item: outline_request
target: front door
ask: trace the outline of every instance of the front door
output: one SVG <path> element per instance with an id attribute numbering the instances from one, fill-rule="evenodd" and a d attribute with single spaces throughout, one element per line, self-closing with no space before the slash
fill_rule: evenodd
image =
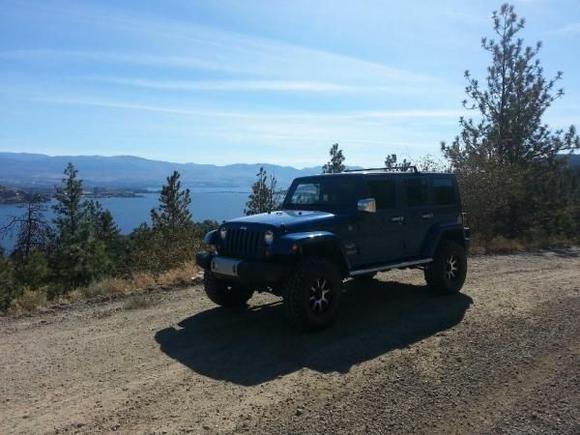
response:
<path id="1" fill-rule="evenodd" d="M 360 220 L 361 249 L 361 259 L 367 265 L 381 265 L 395 261 L 403 256 L 404 240 L 404 220 L 399 205 L 397 190 L 397 177 L 385 175 L 369 176 L 367 181 L 368 197 L 376 199 L 376 213 L 363 213 Z"/>

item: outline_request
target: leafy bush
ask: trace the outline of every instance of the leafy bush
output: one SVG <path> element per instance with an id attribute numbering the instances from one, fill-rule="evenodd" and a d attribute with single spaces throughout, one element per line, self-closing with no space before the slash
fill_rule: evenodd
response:
<path id="1" fill-rule="evenodd" d="M 48 262 L 45 255 L 41 252 L 36 250 L 30 252 L 28 256 L 16 263 L 15 274 L 15 278 L 21 285 L 33 288 L 38 288 L 47 283 L 50 272 Z"/>
<path id="2" fill-rule="evenodd" d="M 6 259 L 0 258 L 0 309 L 5 310 L 15 298 L 20 295 L 20 290 L 14 278 L 14 271 L 12 263 Z"/>

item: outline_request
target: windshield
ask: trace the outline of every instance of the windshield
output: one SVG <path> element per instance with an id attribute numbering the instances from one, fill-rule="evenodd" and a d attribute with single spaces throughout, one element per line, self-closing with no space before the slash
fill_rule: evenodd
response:
<path id="1" fill-rule="evenodd" d="M 304 209 L 321 208 L 323 209 L 353 207 L 355 202 L 355 195 L 356 185 L 352 178 L 342 177 L 326 177 L 328 178 L 296 180 L 292 185 L 287 193 L 284 203 L 284 208 L 297 209 Z"/>

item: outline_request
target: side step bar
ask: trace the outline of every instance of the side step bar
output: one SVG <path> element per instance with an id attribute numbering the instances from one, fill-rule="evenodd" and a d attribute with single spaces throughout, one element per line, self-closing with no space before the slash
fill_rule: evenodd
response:
<path id="1" fill-rule="evenodd" d="M 406 267 L 420 265 L 429 263 L 433 261 L 431 257 L 423 259 L 409 261 L 398 263 L 388 264 L 376 267 L 365 269 L 355 270 L 350 272 L 350 276 L 355 276 L 373 272 L 378 272 L 393 269 Z"/>

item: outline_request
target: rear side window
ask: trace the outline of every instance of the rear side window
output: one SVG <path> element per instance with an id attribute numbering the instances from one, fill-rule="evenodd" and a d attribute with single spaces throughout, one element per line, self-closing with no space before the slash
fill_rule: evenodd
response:
<path id="1" fill-rule="evenodd" d="M 371 196 L 375 199 L 376 203 L 377 209 L 385 209 L 394 208 L 396 205 L 396 184 L 394 180 L 383 179 L 383 180 L 368 180 L 368 186 Z"/>
<path id="2" fill-rule="evenodd" d="M 450 205 L 455 203 L 455 187 L 452 178 L 434 178 L 432 181 L 433 198 L 436 205 Z"/>
<path id="3" fill-rule="evenodd" d="M 425 178 L 412 178 L 410 179 L 405 179 L 403 182 L 403 189 L 407 206 L 411 207 L 418 206 L 427 205 L 429 201 L 428 198 L 428 189 L 427 182 Z"/>

